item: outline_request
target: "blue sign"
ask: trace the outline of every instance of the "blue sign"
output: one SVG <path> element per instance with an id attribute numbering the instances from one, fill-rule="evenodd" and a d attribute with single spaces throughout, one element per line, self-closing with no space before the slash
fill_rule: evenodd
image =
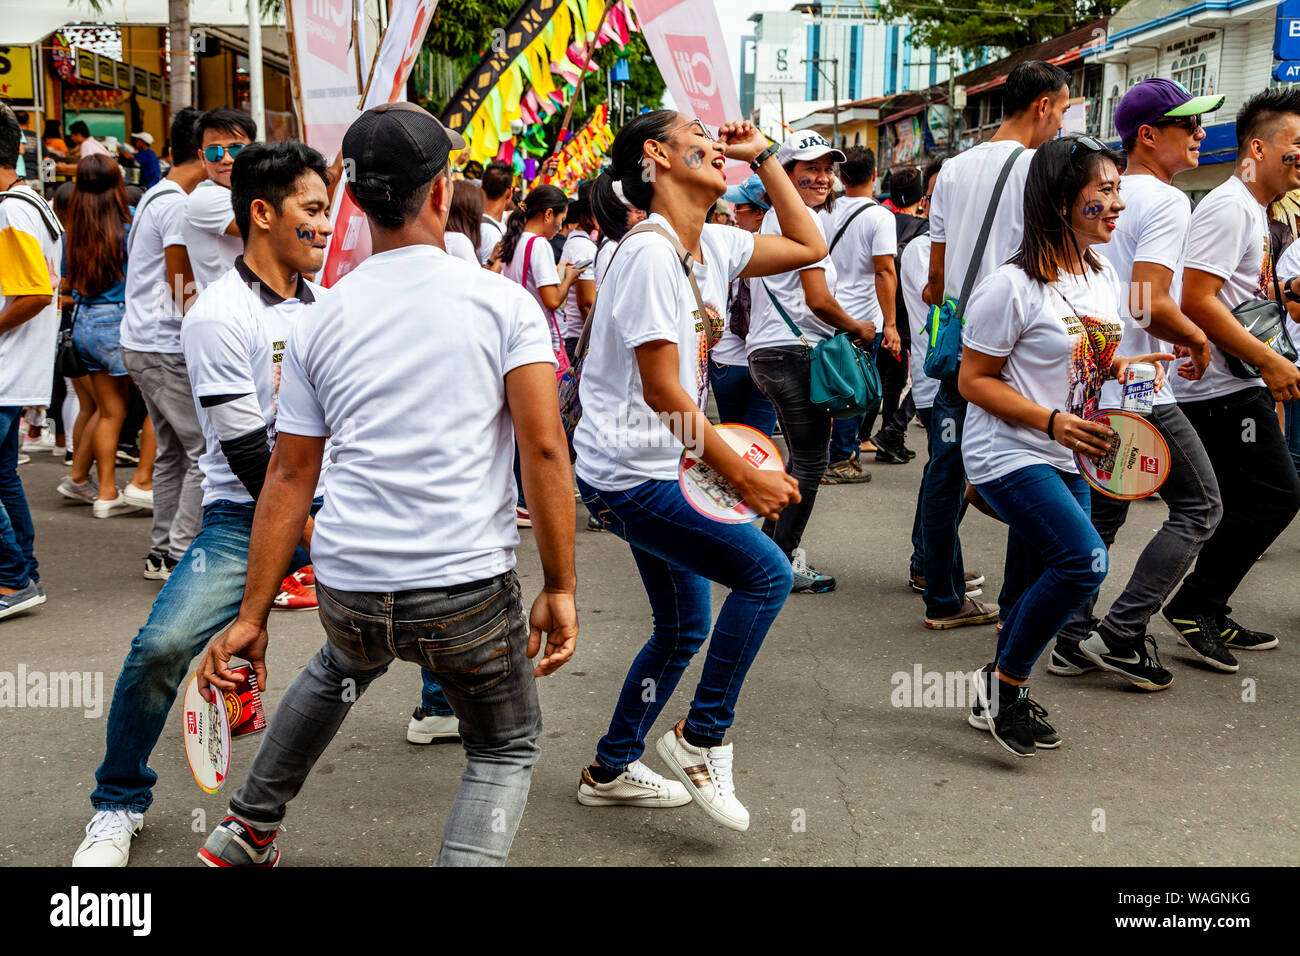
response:
<path id="1" fill-rule="evenodd" d="M 1300 60 L 1300 0 L 1284 0 L 1278 6 L 1276 12 L 1274 54 L 1276 60 Z"/>
<path id="2" fill-rule="evenodd" d="M 1300 60 L 1290 60 L 1275 63 L 1273 70 L 1273 78 L 1278 81 L 1283 82 L 1300 82 Z"/>

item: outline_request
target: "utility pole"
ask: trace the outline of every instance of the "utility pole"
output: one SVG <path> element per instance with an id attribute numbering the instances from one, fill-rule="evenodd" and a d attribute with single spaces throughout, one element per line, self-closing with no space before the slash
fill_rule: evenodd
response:
<path id="1" fill-rule="evenodd" d="M 956 152 L 956 121 L 957 115 L 955 101 L 956 64 L 952 56 L 943 60 L 935 61 L 909 61 L 904 63 L 904 67 L 920 66 L 943 65 L 947 68 L 948 76 L 948 93 L 947 100 L 949 109 L 948 126 L 948 147 L 951 152 Z"/>
<path id="2" fill-rule="evenodd" d="M 838 57 L 832 58 L 819 58 L 802 59 L 801 63 L 813 63 L 818 72 L 826 79 L 831 81 L 833 97 L 833 108 L 832 119 L 833 127 L 832 146 L 838 148 L 838 71 L 839 61 Z M 822 63 L 833 63 L 833 73 L 829 77 L 821 68 Z"/>

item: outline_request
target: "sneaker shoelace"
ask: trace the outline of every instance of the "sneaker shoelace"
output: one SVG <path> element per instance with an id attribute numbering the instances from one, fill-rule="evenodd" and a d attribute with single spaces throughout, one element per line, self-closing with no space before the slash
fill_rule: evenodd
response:
<path id="1" fill-rule="evenodd" d="M 1164 669 L 1163 665 L 1159 658 L 1158 653 L 1157 644 L 1153 637 L 1147 635 L 1143 643 L 1136 650 L 1139 656 L 1144 659 L 1140 662 L 1144 665 L 1150 665 L 1153 661 L 1156 668 Z M 1146 653 L 1148 645 L 1150 649 L 1150 654 Z"/>
<path id="2" fill-rule="evenodd" d="M 113 841 L 123 829 L 130 829 L 127 811 L 117 810 L 115 811 L 98 811 L 84 829 L 91 842 Z"/>
<path id="3" fill-rule="evenodd" d="M 624 772 L 631 781 L 658 789 L 662 788 L 665 782 L 663 777 L 639 761 L 634 761 L 626 767 Z"/>
<path id="4" fill-rule="evenodd" d="M 734 793 L 735 788 L 732 774 L 733 760 L 733 753 L 719 753 L 716 747 L 706 751 L 706 759 L 710 767 L 719 795 L 726 796 Z"/>
<path id="5" fill-rule="evenodd" d="M 1031 698 L 1025 698 L 1024 703 L 1025 718 L 1032 728 L 1040 725 L 1055 734 L 1054 728 L 1045 719 L 1048 713 L 1043 706 Z"/>

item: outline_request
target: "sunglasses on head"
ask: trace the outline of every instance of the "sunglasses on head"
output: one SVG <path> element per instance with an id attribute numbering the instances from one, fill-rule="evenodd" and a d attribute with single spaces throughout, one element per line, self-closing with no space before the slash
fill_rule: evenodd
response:
<path id="1" fill-rule="evenodd" d="M 1094 152 L 1105 152 L 1108 148 L 1105 144 L 1095 137 L 1086 134 L 1076 136 L 1071 151 L 1071 158 L 1082 147 Z"/>
<path id="2" fill-rule="evenodd" d="M 217 163 L 221 161 L 224 155 L 228 153 L 232 160 L 249 144 L 241 144 L 237 143 L 226 146 L 215 144 L 203 148 L 202 153 L 203 157 L 210 163 Z"/>

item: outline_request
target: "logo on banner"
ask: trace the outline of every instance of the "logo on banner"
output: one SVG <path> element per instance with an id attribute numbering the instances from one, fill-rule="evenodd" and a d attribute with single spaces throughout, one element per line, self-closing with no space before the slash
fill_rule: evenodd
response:
<path id="1" fill-rule="evenodd" d="M 671 52 L 672 61 L 695 113 L 701 117 L 714 122 L 719 122 L 725 112 L 710 56 L 707 42 L 704 37 L 666 34 L 664 38 Z"/>
<path id="2" fill-rule="evenodd" d="M 352 36 L 350 20 L 352 0 L 308 0 L 305 30 L 307 37 L 307 48 L 310 53 L 341 69 L 347 68 Z"/>

